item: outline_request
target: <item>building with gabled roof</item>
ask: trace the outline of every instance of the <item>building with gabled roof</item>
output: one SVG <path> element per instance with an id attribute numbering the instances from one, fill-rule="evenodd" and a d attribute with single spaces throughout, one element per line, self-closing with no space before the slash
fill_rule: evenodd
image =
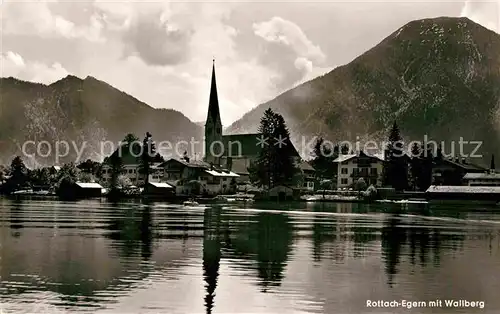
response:
<path id="1" fill-rule="evenodd" d="M 140 185 L 145 182 L 144 177 L 140 172 L 141 164 L 141 160 L 140 156 L 142 149 L 142 143 L 136 142 L 131 145 L 123 143 L 109 156 L 105 158 L 102 168 L 102 178 L 109 182 L 111 178 L 112 167 L 110 162 L 112 157 L 118 155 L 121 159 L 123 167 L 123 171 L 122 175 L 129 179 L 133 185 Z M 153 163 L 150 170 L 149 181 L 158 182 L 163 175 L 163 168 L 158 166 L 165 160 L 158 154 L 154 157 Z"/>
<path id="2" fill-rule="evenodd" d="M 164 170 L 164 174 L 163 181 L 176 187 L 176 193 L 179 195 L 201 194 L 214 195 L 225 193 L 231 193 L 235 192 L 235 187 L 236 181 L 239 177 L 238 173 L 201 161 L 194 161 L 186 157 L 180 159 L 171 158 L 160 165 Z"/>
<path id="3" fill-rule="evenodd" d="M 259 155 L 261 148 L 260 134 L 256 133 L 250 134 L 239 134 L 223 135 L 217 91 L 215 69 L 215 64 L 213 64 L 211 80 L 211 85 L 208 110 L 207 118 L 205 126 L 205 161 L 210 164 L 232 171 L 239 175 L 239 181 L 248 181 L 249 177 L 248 169 L 250 165 Z M 289 148 L 292 155 L 295 156 L 297 164 L 300 162 L 300 156 L 290 139 L 288 137 L 284 142 L 285 147 Z"/>
<path id="4" fill-rule="evenodd" d="M 337 181 L 337 188 L 344 188 L 351 187 L 355 182 L 361 178 L 363 178 L 367 185 L 382 186 L 382 174 L 384 162 L 384 154 L 369 154 L 361 151 L 355 154 L 340 154 L 334 161 L 338 168 Z"/>

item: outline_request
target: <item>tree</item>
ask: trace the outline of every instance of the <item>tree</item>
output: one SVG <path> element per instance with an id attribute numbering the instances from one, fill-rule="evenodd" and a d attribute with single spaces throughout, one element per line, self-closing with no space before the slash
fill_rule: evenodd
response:
<path id="1" fill-rule="evenodd" d="M 432 176 L 433 162 L 434 158 L 433 151 L 430 147 L 425 147 L 422 145 L 420 149 L 424 156 L 420 159 L 420 172 L 417 178 L 417 185 L 420 190 L 423 191 L 427 190 L 432 183 Z"/>
<path id="2" fill-rule="evenodd" d="M 261 119 L 259 129 L 259 133 L 263 141 L 259 155 L 255 163 L 251 169 L 251 177 L 256 185 L 270 188 L 280 185 L 295 185 L 294 180 L 299 169 L 295 164 L 294 157 L 294 153 L 289 141 L 290 135 L 283 117 L 269 108 L 265 111 L 264 115 Z"/>
<path id="3" fill-rule="evenodd" d="M 321 136 L 316 141 L 312 154 L 314 159 L 312 160 L 312 164 L 316 172 L 317 179 L 321 180 L 322 179 L 329 179 L 333 177 L 335 171 L 334 170 L 335 166 L 333 162 L 336 157 L 334 159 L 334 153 L 332 147 L 328 147 Z"/>
<path id="4" fill-rule="evenodd" d="M 125 188 L 131 186 L 132 184 L 129 178 L 124 175 L 119 175 L 117 179 L 116 187 L 117 186 L 119 188 Z"/>
<path id="5" fill-rule="evenodd" d="M 406 158 L 407 157 L 404 151 L 404 143 L 398 126 L 395 121 L 389 133 L 389 139 L 385 153 L 385 158 L 383 176 L 384 185 L 390 185 L 398 191 L 405 190 L 408 186 L 408 168 Z"/>
<path id="6" fill-rule="evenodd" d="M 25 186 L 28 182 L 28 170 L 20 156 L 16 156 L 12 161 L 10 167 L 10 177 L 5 184 L 4 191 L 10 193 L 15 191 Z"/>
<path id="7" fill-rule="evenodd" d="M 411 178 L 410 179 L 412 188 L 416 191 L 419 187 L 420 178 L 419 180 L 419 178 L 422 174 L 422 154 L 421 149 L 419 144 L 415 143 L 414 144 L 411 149 L 410 173 Z"/>
<path id="8" fill-rule="evenodd" d="M 364 178 L 359 178 L 355 183 L 354 187 L 361 195 L 361 192 L 365 191 L 367 188 L 368 187 L 366 181 L 365 182 Z"/>
<path id="9" fill-rule="evenodd" d="M 139 140 L 139 138 L 133 134 L 132 133 L 128 133 L 125 137 L 123 141 L 127 146 L 129 146 L 133 144 L 133 143 L 137 143 Z"/>
<path id="10" fill-rule="evenodd" d="M 62 166 L 58 173 L 57 194 L 64 197 L 73 197 L 73 187 L 78 180 L 79 176 L 79 171 L 75 164 L 71 162 Z"/>
<path id="11" fill-rule="evenodd" d="M 151 133 L 147 132 L 145 137 L 143 141 L 143 147 L 141 157 L 140 173 L 145 176 L 145 185 L 149 184 L 149 176 L 151 173 L 151 167 L 155 159 L 156 151 L 155 143 L 152 141 L 152 137 Z"/>
<path id="12" fill-rule="evenodd" d="M 86 161 L 80 163 L 77 167 L 79 169 L 83 172 L 86 173 L 91 174 L 95 176 L 99 176 L 100 174 L 101 166 L 100 168 L 100 163 L 92 160 L 91 159 L 87 159 Z"/>
<path id="13" fill-rule="evenodd" d="M 111 191 L 115 191 L 119 186 L 118 182 L 119 176 L 123 173 L 124 169 L 123 162 L 121 157 L 119 154 L 113 153 L 109 158 L 108 162 L 110 166 L 111 173 L 110 184 L 110 189 Z"/>
<path id="14" fill-rule="evenodd" d="M 47 186 L 51 185 L 51 178 L 50 173 L 48 168 L 39 168 L 33 170 L 29 172 L 29 181 L 34 185 L 43 186 Z"/>

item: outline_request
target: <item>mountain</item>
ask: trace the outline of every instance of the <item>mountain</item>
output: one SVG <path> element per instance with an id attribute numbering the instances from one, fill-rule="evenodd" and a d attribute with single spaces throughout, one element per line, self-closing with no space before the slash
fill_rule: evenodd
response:
<path id="1" fill-rule="evenodd" d="M 258 106 L 227 128 L 228 133 L 252 132 L 256 130 L 260 118 L 265 110 L 270 107 L 284 116 L 296 143 L 301 143 L 297 137 L 322 135 L 331 141 L 356 140 L 356 135 L 362 140 L 384 140 L 393 121 L 397 121 L 406 140 L 424 141 L 424 135 L 439 141 L 446 141 L 443 149 L 446 154 L 451 154 L 451 141 L 457 141 L 462 136 L 465 141 L 484 141 L 480 151 L 484 154 L 500 153 L 500 68 L 500 35 L 485 28 L 466 18 L 455 18 L 441 17 L 410 22 L 393 33 L 376 46 L 348 64 L 290 90 L 270 101 Z M 464 145 L 464 151 L 471 151 L 475 145 Z M 458 141 L 454 148 L 459 153 Z"/>
<path id="2" fill-rule="evenodd" d="M 22 154 L 22 143 L 27 143 L 26 149 L 30 155 L 35 151 L 35 145 L 26 141 L 34 141 L 40 144 L 35 160 L 43 164 L 54 164 L 56 141 L 68 141 L 70 148 L 69 156 L 61 159 L 62 162 L 73 161 L 82 150 L 81 158 L 103 159 L 101 152 L 108 153 L 106 149 L 102 150 L 101 145 L 109 150 L 111 146 L 102 142 L 109 141 L 116 143 L 124 138 L 127 133 L 133 133 L 142 140 L 146 132 L 150 132 L 156 142 L 169 141 L 173 148 L 168 152 L 172 153 L 175 143 L 184 140 L 189 142 L 192 138 L 201 139 L 202 129 L 178 111 L 167 109 L 156 109 L 109 85 L 90 76 L 83 79 L 73 76 L 68 76 L 52 84 L 46 85 L 22 81 L 11 77 L 0 79 L 0 157 L 4 163 L 9 163 L 13 154 Z M 48 157 L 43 157 L 48 151 L 49 144 L 41 144 L 43 140 L 49 142 L 52 152 Z M 64 144 L 60 144 L 60 151 L 63 156 L 66 150 Z M 201 146 L 197 149 L 201 151 Z"/>

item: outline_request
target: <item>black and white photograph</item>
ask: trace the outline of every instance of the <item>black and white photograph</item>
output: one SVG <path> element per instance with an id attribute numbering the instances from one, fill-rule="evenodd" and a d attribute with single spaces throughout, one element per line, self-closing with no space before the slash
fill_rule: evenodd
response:
<path id="1" fill-rule="evenodd" d="M 500 314 L 500 0 L 215 0 L 0 0 L 0 314 L 297 314 Z"/>

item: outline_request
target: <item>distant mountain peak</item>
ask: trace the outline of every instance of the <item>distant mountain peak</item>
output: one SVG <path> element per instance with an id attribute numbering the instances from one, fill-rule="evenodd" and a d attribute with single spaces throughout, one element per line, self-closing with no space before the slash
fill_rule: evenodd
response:
<path id="1" fill-rule="evenodd" d="M 265 109 L 270 107 L 284 116 L 291 131 L 292 137 L 323 135 L 331 141 L 354 141 L 356 137 L 380 140 L 386 136 L 386 131 L 396 119 L 406 139 L 423 140 L 424 135 L 439 141 L 457 141 L 461 136 L 470 141 L 483 141 L 482 153 L 500 153 L 497 144 L 500 140 L 500 62 L 498 55 L 500 49 L 500 35 L 465 17 L 438 17 L 413 21 L 397 29 L 377 45 L 346 65 L 341 66 L 324 75 L 285 92 L 268 102 L 258 106 L 229 127 L 228 132 L 236 132 L 240 130 L 254 131 Z"/>

